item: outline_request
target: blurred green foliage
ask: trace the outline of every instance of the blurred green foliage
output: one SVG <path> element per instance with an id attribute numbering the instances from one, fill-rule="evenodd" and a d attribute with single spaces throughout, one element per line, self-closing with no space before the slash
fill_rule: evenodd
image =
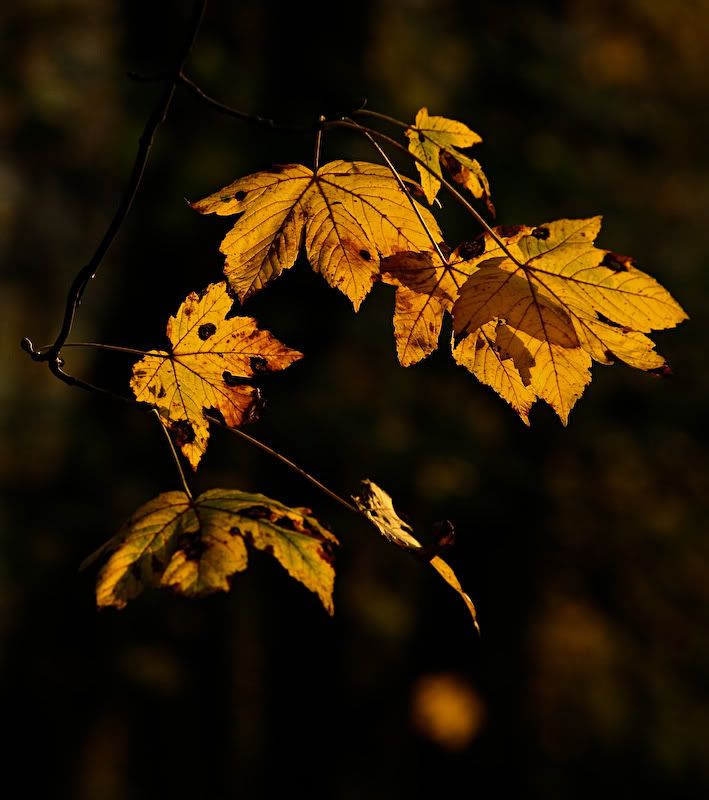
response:
<path id="1" fill-rule="evenodd" d="M 444 517 L 456 521 L 459 542 L 451 560 L 479 608 L 483 637 L 473 638 L 463 605 L 432 575 L 259 452 L 216 433 L 195 487 L 236 487 L 311 506 L 341 538 L 335 621 L 265 559 L 257 560 L 227 596 L 192 602 L 154 593 L 119 614 L 94 611 L 91 573 L 77 576 L 76 566 L 140 504 L 177 480 L 159 431 L 149 416 L 59 384 L 18 350 L 22 335 L 41 345 L 54 337 L 70 278 L 88 258 L 110 217 L 129 170 L 140 130 L 159 88 L 127 80 L 126 71 L 159 71 L 171 58 L 190 5 L 89 0 L 29 0 L 4 8 L 0 39 L 0 224 L 2 361 L 0 467 L 5 497 L 0 513 L 0 697 L 10 744 L 4 755 L 28 791 L 81 800 L 162 797 L 272 797 L 288 791 L 321 798 L 423 797 L 494 789 L 547 798 L 618 796 L 704 797 L 709 789 L 709 573 L 706 355 L 708 276 L 706 209 L 709 205 L 709 2 L 702 0 L 570 0 L 542 4 L 420 0 L 364 0 L 331 17 L 304 4 L 214 0 L 188 71 L 211 94 L 248 111 L 305 122 L 368 96 L 370 107 L 412 120 L 418 106 L 465 121 L 486 138 L 477 154 L 491 180 L 500 222 L 536 224 L 561 216 L 606 215 L 600 244 L 628 254 L 672 291 L 693 318 L 687 326 L 657 338 L 676 375 L 659 381 L 623 368 L 594 367 L 594 381 L 563 431 L 547 409 L 537 409 L 528 432 L 506 405 L 441 353 L 406 371 L 396 365 L 391 327 L 392 290 L 379 286 L 358 315 L 303 264 L 247 304 L 248 312 L 307 358 L 295 369 L 266 382 L 268 409 L 253 431 L 346 494 L 366 475 L 379 482 L 423 533 Z M 183 204 L 248 171 L 313 156 L 309 137 L 266 132 L 216 115 L 181 92 L 157 141 L 139 200 L 83 304 L 74 337 L 144 347 L 161 346 L 165 320 L 188 292 L 220 277 L 223 221 L 199 218 Z M 417 686 L 435 674 L 449 675 L 476 715 L 467 744 L 450 749 L 417 721 Z M 90 380 L 125 392 L 130 366 L 122 356 L 71 350 L 67 367 Z M 333 133 L 324 155 L 375 159 L 365 144 Z M 443 219 L 452 245 L 477 233 L 469 219 L 446 206 Z"/>

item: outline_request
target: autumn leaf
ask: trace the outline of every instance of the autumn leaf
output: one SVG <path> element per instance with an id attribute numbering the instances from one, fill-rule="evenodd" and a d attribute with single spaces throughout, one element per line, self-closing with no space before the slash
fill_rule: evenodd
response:
<path id="1" fill-rule="evenodd" d="M 202 214 L 241 215 L 220 245 L 221 252 L 226 256 L 225 273 L 229 284 L 243 301 L 295 263 L 303 238 L 309 263 L 332 286 L 344 293 L 358 310 L 378 275 L 380 257 L 403 251 L 426 251 L 432 248 L 431 240 L 419 218 L 419 213 L 437 242 L 441 239 L 440 229 L 430 212 L 416 203 L 418 214 L 388 168 L 364 162 L 348 162 L 337 160 L 324 165 L 315 173 L 304 165 L 294 164 L 280 166 L 242 178 L 191 206 Z"/>
<path id="2" fill-rule="evenodd" d="M 332 593 L 334 584 L 333 549 L 338 543 L 336 538 L 313 517 L 308 509 L 288 507 L 261 494 L 250 494 L 235 490 L 215 489 L 204 493 L 194 500 L 180 490 L 162 494 L 140 507 L 106 547 L 112 554 L 100 573 L 97 583 L 97 606 L 122 608 L 145 588 L 168 587 L 185 596 L 200 596 L 229 589 L 229 578 L 247 568 L 249 547 L 270 553 L 290 575 L 317 595 L 329 614 L 333 613 Z"/>
<path id="3" fill-rule="evenodd" d="M 352 497 L 357 507 L 375 526 L 386 539 L 402 549 L 413 551 L 425 551 L 422 545 L 413 535 L 413 528 L 401 519 L 394 508 L 392 498 L 372 481 L 366 479 L 361 482 L 360 495 Z M 429 562 L 444 580 L 460 595 L 473 619 L 474 626 L 479 633 L 475 606 L 469 596 L 464 591 L 452 568 L 437 554 Z"/>
<path id="4" fill-rule="evenodd" d="M 462 340 L 452 351 L 457 363 L 465 367 L 479 380 L 492 388 L 514 408 L 525 423 L 529 426 L 529 412 L 536 399 L 536 394 L 530 385 L 531 381 L 530 369 L 533 364 L 533 358 L 516 336 L 513 350 L 518 353 L 519 367 L 516 362 L 510 348 L 511 338 L 506 339 L 507 349 L 497 344 L 497 329 L 502 326 L 509 330 L 504 324 L 491 322 L 484 325 L 475 332 Z"/>
<path id="5" fill-rule="evenodd" d="M 437 348 L 445 312 L 450 312 L 460 288 L 471 272 L 460 253 L 457 249 L 447 257 L 445 252 L 403 252 L 381 259 L 382 282 L 397 286 L 393 321 L 398 360 L 404 366 L 409 366 L 418 362 Z"/>
<path id="6" fill-rule="evenodd" d="M 152 403 L 194 470 L 205 452 L 209 434 L 209 424 L 205 412 L 211 409 L 220 412 L 227 425 L 238 426 L 255 418 L 259 404 L 259 390 L 243 381 L 256 375 L 284 369 L 303 355 L 285 346 L 270 333 L 259 329 L 254 318 L 236 316 L 226 318 L 233 304 L 223 281 L 209 286 L 200 296 L 191 292 L 180 307 L 176 315 L 168 320 L 167 333 L 170 345 L 167 351 L 150 350 L 134 367 L 130 385 L 138 401 Z"/>
<path id="7" fill-rule="evenodd" d="M 475 198 L 484 199 L 494 217 L 494 207 L 490 200 L 490 189 L 488 181 L 478 161 L 470 158 L 456 148 L 468 148 L 482 141 L 481 137 L 461 122 L 438 116 L 429 116 L 427 108 L 421 108 L 417 113 L 414 125 L 406 130 L 406 135 L 409 140 L 408 150 L 425 164 L 436 174 L 433 174 L 418 162 L 416 165 L 421 178 L 422 187 L 429 203 L 433 203 L 440 187 L 441 165 L 445 167 L 455 181 L 470 191 Z"/>
<path id="8" fill-rule="evenodd" d="M 498 391 L 528 423 L 528 412 L 534 398 L 541 398 L 551 405 L 565 424 L 575 403 L 590 380 L 591 359 L 607 364 L 619 359 L 638 369 L 664 371 L 667 365 L 645 333 L 675 326 L 687 316 L 663 286 L 635 267 L 631 259 L 593 246 L 601 224 L 601 217 L 578 220 L 560 220 L 536 227 L 497 228 L 494 232 L 505 248 L 487 232 L 479 241 L 478 253 L 461 267 L 471 272 L 453 306 L 454 329 L 460 342 L 454 351 L 456 360 Z"/>

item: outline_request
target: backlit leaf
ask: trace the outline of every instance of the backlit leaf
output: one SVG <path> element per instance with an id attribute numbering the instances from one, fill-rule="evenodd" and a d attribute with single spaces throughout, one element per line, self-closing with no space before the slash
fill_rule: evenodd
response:
<path id="1" fill-rule="evenodd" d="M 112 554 L 100 574 L 97 583 L 97 605 L 122 608 L 146 587 L 168 587 L 186 596 L 200 596 L 228 589 L 231 576 L 247 568 L 248 546 L 267 552 L 281 564 L 292 577 L 317 594 L 327 611 L 333 613 L 332 591 L 334 583 L 333 550 L 338 541 L 305 508 L 291 508 L 260 494 L 250 494 L 234 490 L 215 489 L 205 492 L 193 501 L 183 492 L 175 491 L 161 494 L 138 509 L 106 547 Z"/>
<path id="2" fill-rule="evenodd" d="M 375 526 L 387 540 L 404 549 L 414 551 L 424 551 L 423 545 L 413 536 L 413 528 L 401 519 L 394 508 L 392 498 L 372 481 L 367 479 L 362 482 L 359 496 L 352 497 L 358 508 Z M 457 577 L 451 567 L 437 554 L 429 562 L 444 580 L 460 595 L 472 617 L 475 627 L 479 631 L 475 607 L 470 597 L 464 591 Z"/>
<path id="3" fill-rule="evenodd" d="M 205 451 L 209 434 L 209 424 L 204 412 L 212 409 L 221 413 L 227 425 L 236 426 L 256 418 L 259 402 L 259 390 L 243 381 L 256 375 L 283 369 L 302 357 L 300 353 L 285 346 L 268 332 L 259 329 L 255 320 L 248 317 L 226 317 L 234 302 L 227 292 L 225 282 L 210 285 L 201 295 L 191 293 L 166 325 L 170 348 L 166 351 L 151 351 L 133 367 L 131 386 L 138 401 L 153 404 L 194 470 Z"/>
<path id="4" fill-rule="evenodd" d="M 667 366 L 644 333 L 675 326 L 687 316 L 666 290 L 635 266 L 629 258 L 595 247 L 593 243 L 600 229 L 601 217 L 579 220 L 560 220 L 534 228 L 523 226 L 494 229 L 508 252 L 488 233 L 480 238 L 475 256 L 459 266 L 470 273 L 453 306 L 454 329 L 461 342 L 455 349 L 456 359 L 496 390 L 527 420 L 532 395 L 550 403 L 565 424 L 575 403 L 590 380 L 591 359 L 607 364 L 619 359 L 639 369 L 663 371 Z M 525 391 L 521 391 L 511 368 L 516 370 Z"/>
<path id="5" fill-rule="evenodd" d="M 399 361 L 404 366 L 415 364 L 437 348 L 443 320 L 444 313 L 451 310 L 459 289 L 470 273 L 457 251 L 450 255 L 445 264 L 436 252 L 402 252 L 381 260 L 382 281 L 397 287 L 394 316 L 394 331 Z"/>
<path id="6" fill-rule="evenodd" d="M 438 116 L 429 116 L 427 108 L 421 108 L 417 113 L 414 125 L 407 129 L 406 135 L 409 140 L 409 151 L 424 162 L 434 174 L 430 172 L 417 162 L 416 166 L 420 174 L 422 187 L 429 203 L 433 202 L 440 188 L 441 164 L 450 172 L 452 178 L 467 189 L 477 198 L 483 198 L 494 215 L 494 208 L 490 200 L 490 189 L 488 181 L 479 163 L 460 152 L 457 148 L 467 148 L 482 141 L 481 137 L 461 122 Z"/>
<path id="7" fill-rule="evenodd" d="M 329 283 L 347 296 L 357 310 L 378 274 L 380 257 L 403 251 L 426 251 L 432 248 L 430 239 L 411 203 L 388 168 L 365 162 L 348 162 L 337 160 L 324 165 L 315 174 L 306 166 L 292 163 L 242 178 L 191 206 L 200 212 L 240 216 L 221 244 L 221 252 L 226 256 L 225 273 L 230 285 L 242 300 L 263 287 L 295 263 L 303 238 L 309 262 Z M 432 214 L 422 206 L 416 207 L 437 241 L 442 237 Z"/>

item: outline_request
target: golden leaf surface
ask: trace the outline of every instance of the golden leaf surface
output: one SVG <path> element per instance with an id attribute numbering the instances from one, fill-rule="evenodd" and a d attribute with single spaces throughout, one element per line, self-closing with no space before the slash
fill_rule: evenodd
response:
<path id="1" fill-rule="evenodd" d="M 204 493 L 194 500 L 180 490 L 162 494 L 140 507 L 100 553 L 110 550 L 112 554 L 100 573 L 97 582 L 97 606 L 122 608 L 145 588 L 168 587 L 186 596 L 200 596 L 229 589 L 229 578 L 247 568 L 248 546 L 270 553 L 290 575 L 317 595 L 329 614 L 333 613 L 332 593 L 334 584 L 333 550 L 338 540 L 314 518 L 308 509 L 288 507 L 261 494 L 250 494 L 235 490 L 215 489 Z"/>
<path id="2" fill-rule="evenodd" d="M 412 527 L 397 515 L 391 496 L 370 480 L 366 479 L 361 482 L 360 495 L 352 497 L 357 507 L 375 526 L 386 539 L 401 548 L 411 551 L 424 550 L 423 545 L 414 537 Z M 437 554 L 429 562 L 442 578 L 460 595 L 472 617 L 475 628 L 479 631 L 475 606 L 469 596 L 463 589 L 452 568 Z"/>
<path id="3" fill-rule="evenodd" d="M 479 241 L 478 254 L 459 266 L 471 272 L 453 306 L 454 330 L 463 341 L 455 348 L 455 358 L 507 400 L 527 422 L 532 396 L 547 401 L 566 424 L 570 412 L 590 380 L 591 360 L 607 364 L 619 359 L 641 370 L 666 370 L 666 364 L 645 332 L 673 327 L 687 318 L 685 312 L 662 286 L 634 266 L 631 259 L 593 246 L 601 224 L 601 217 L 578 220 L 560 220 L 533 228 L 526 226 L 494 229 L 507 251 L 487 232 Z"/>
<path id="4" fill-rule="evenodd" d="M 236 426 L 253 419 L 258 411 L 259 395 L 258 390 L 242 381 L 255 375 L 284 369 L 302 357 L 300 353 L 285 346 L 270 333 L 259 329 L 254 319 L 240 316 L 226 318 L 233 304 L 223 281 L 209 286 L 201 295 L 192 292 L 180 306 L 176 315 L 168 320 L 167 331 L 170 347 L 168 351 L 150 351 L 134 366 L 130 385 L 138 401 L 153 404 L 194 470 L 206 449 L 209 433 L 209 423 L 204 413 L 212 408 L 221 413 L 227 425 Z"/>
<path id="5" fill-rule="evenodd" d="M 411 153 L 425 163 L 434 174 L 418 163 L 416 165 L 421 178 L 421 184 L 428 202 L 433 203 L 441 184 L 441 164 L 449 171 L 453 179 L 471 192 L 475 198 L 483 198 L 494 215 L 494 208 L 489 200 L 490 190 L 488 181 L 479 163 L 460 152 L 457 148 L 468 148 L 482 141 L 481 137 L 461 122 L 438 116 L 430 116 L 426 107 L 418 111 L 414 125 L 407 129 L 406 135 L 409 140 L 408 148 Z"/>
<path id="6" fill-rule="evenodd" d="M 308 260 L 330 285 L 344 293 L 358 310 L 378 275 L 380 257 L 403 251 L 426 251 L 432 248 L 431 240 L 419 218 L 419 213 L 437 242 L 442 238 L 437 223 L 428 210 L 416 204 L 417 214 L 408 195 L 404 193 L 388 168 L 365 162 L 348 162 L 337 160 L 324 165 L 315 173 L 304 165 L 294 164 L 280 166 L 244 177 L 192 205 L 200 214 L 241 215 L 220 245 L 226 258 L 225 274 L 230 285 L 242 301 L 295 264 L 303 239 Z"/>
<path id="7" fill-rule="evenodd" d="M 450 312 L 460 287 L 470 274 L 467 264 L 456 250 L 444 262 L 436 252 L 401 252 L 381 260 L 382 281 L 397 287 L 393 320 L 398 359 L 403 366 L 409 366 L 418 362 L 437 348 L 445 312 Z"/>

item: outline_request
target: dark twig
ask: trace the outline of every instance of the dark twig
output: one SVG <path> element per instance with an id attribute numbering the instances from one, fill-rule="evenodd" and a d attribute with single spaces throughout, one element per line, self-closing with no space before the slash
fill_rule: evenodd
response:
<path id="1" fill-rule="evenodd" d="M 198 0 L 195 5 L 187 34 L 179 50 L 174 66 L 165 76 L 162 93 L 147 122 L 139 141 L 138 149 L 129 180 L 114 216 L 89 262 L 78 272 L 69 289 L 62 325 L 53 345 L 46 351 L 35 350 L 30 339 L 23 339 L 22 347 L 35 360 L 48 362 L 49 368 L 56 377 L 70 385 L 83 385 L 76 379 L 61 370 L 61 350 L 72 330 L 75 315 L 87 286 L 96 273 L 132 207 L 143 177 L 156 132 L 165 119 L 172 102 L 181 72 L 193 46 L 207 5 L 207 0 Z"/>

